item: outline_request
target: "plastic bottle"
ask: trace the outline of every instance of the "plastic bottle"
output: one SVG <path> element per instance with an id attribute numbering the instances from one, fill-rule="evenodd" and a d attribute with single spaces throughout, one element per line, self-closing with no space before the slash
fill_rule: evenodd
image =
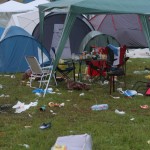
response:
<path id="1" fill-rule="evenodd" d="M 90 108 L 93 110 L 107 110 L 108 108 L 108 104 L 97 104 L 99 105 L 94 105 Z"/>

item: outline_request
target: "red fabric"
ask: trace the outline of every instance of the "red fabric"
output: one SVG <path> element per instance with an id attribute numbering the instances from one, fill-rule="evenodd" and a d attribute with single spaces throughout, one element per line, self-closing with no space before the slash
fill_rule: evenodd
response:
<path id="1" fill-rule="evenodd" d="M 93 76 L 98 76 L 103 75 L 101 76 L 106 76 L 106 71 L 105 70 L 106 66 L 106 62 L 107 61 L 103 60 L 98 61 L 100 60 L 96 61 L 98 60 L 93 60 L 88 63 L 89 64 L 88 67 L 88 75 Z M 94 68 L 95 66 L 96 68 L 97 69 Z"/>
<path id="2" fill-rule="evenodd" d="M 124 59 L 126 51 L 126 46 L 124 45 L 120 47 L 120 53 L 119 62 L 119 66 L 123 65 L 124 63 Z"/>

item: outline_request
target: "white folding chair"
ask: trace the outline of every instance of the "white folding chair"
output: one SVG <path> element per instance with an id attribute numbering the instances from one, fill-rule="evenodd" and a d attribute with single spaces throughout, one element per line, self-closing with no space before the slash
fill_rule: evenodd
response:
<path id="1" fill-rule="evenodd" d="M 46 83 L 50 80 L 45 78 L 48 78 L 48 76 L 53 76 L 56 86 L 57 84 L 55 77 L 55 74 L 52 74 L 53 70 L 53 66 L 52 64 L 49 66 L 45 67 L 41 67 L 36 57 L 32 56 L 25 56 L 25 58 L 30 68 L 32 73 L 31 72 L 30 83 L 30 87 L 32 87 L 32 81 L 36 79 L 37 78 L 41 79 L 38 81 L 40 82 L 39 86 L 40 88 L 42 83 L 48 84 Z"/>

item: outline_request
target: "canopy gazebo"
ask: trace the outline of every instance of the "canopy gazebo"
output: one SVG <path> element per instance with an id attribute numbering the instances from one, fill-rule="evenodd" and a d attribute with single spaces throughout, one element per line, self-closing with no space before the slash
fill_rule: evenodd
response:
<path id="1" fill-rule="evenodd" d="M 79 14 L 83 14 L 87 15 L 92 14 L 138 14 L 142 23 L 142 27 L 147 41 L 149 49 L 150 47 L 150 29 L 148 21 L 150 13 L 150 1 L 148 0 L 138 0 L 134 1 L 128 0 L 123 1 L 121 0 L 62 0 L 60 1 L 52 2 L 49 4 L 38 5 L 40 18 L 41 37 L 41 41 L 42 43 L 43 32 L 44 16 L 45 12 L 50 11 L 56 9 L 64 9 L 64 8 L 68 9 L 67 17 L 66 18 L 62 35 L 58 45 L 57 50 L 56 58 L 54 62 L 54 70 L 57 66 L 60 58 L 65 45 L 68 37 L 71 31 L 71 30 L 76 18 Z"/>

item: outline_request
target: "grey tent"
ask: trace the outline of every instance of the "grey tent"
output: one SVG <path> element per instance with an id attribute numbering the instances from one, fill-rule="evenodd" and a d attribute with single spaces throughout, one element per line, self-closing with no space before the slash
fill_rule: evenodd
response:
<path id="1" fill-rule="evenodd" d="M 104 47 L 105 47 L 109 44 L 111 43 L 112 44 L 115 46 L 118 46 L 116 47 L 120 46 L 119 42 L 117 42 L 117 40 L 111 36 L 104 34 L 98 31 L 92 31 L 88 33 L 83 39 L 81 43 L 80 48 L 79 47 L 80 52 L 85 51 L 90 51 L 91 46 Z"/>
<path id="2" fill-rule="evenodd" d="M 148 45 L 143 31 L 142 24 L 140 20 L 140 16 L 136 14 L 106 14 L 104 15 L 97 15 L 93 16 L 90 20 L 91 24 L 94 26 L 95 30 L 97 30 L 105 34 L 110 35 L 116 38 L 119 43 L 124 44 L 128 47 L 133 48 L 141 48 L 148 47 Z"/>
<path id="3" fill-rule="evenodd" d="M 64 22 L 66 17 L 66 13 L 64 12 L 55 12 L 48 14 L 44 19 L 44 31 L 43 44 L 46 48 L 46 49 L 50 51 L 53 46 L 56 49 L 59 43 L 59 42 L 62 32 L 64 26 Z M 85 36 L 88 33 L 94 29 L 93 27 L 86 18 L 82 15 L 78 16 L 72 29 L 64 49 L 61 58 L 70 58 L 72 53 L 78 53 L 79 51 L 79 47 L 82 40 Z M 39 23 L 35 28 L 32 34 L 37 40 L 40 40 L 40 28 Z"/>

